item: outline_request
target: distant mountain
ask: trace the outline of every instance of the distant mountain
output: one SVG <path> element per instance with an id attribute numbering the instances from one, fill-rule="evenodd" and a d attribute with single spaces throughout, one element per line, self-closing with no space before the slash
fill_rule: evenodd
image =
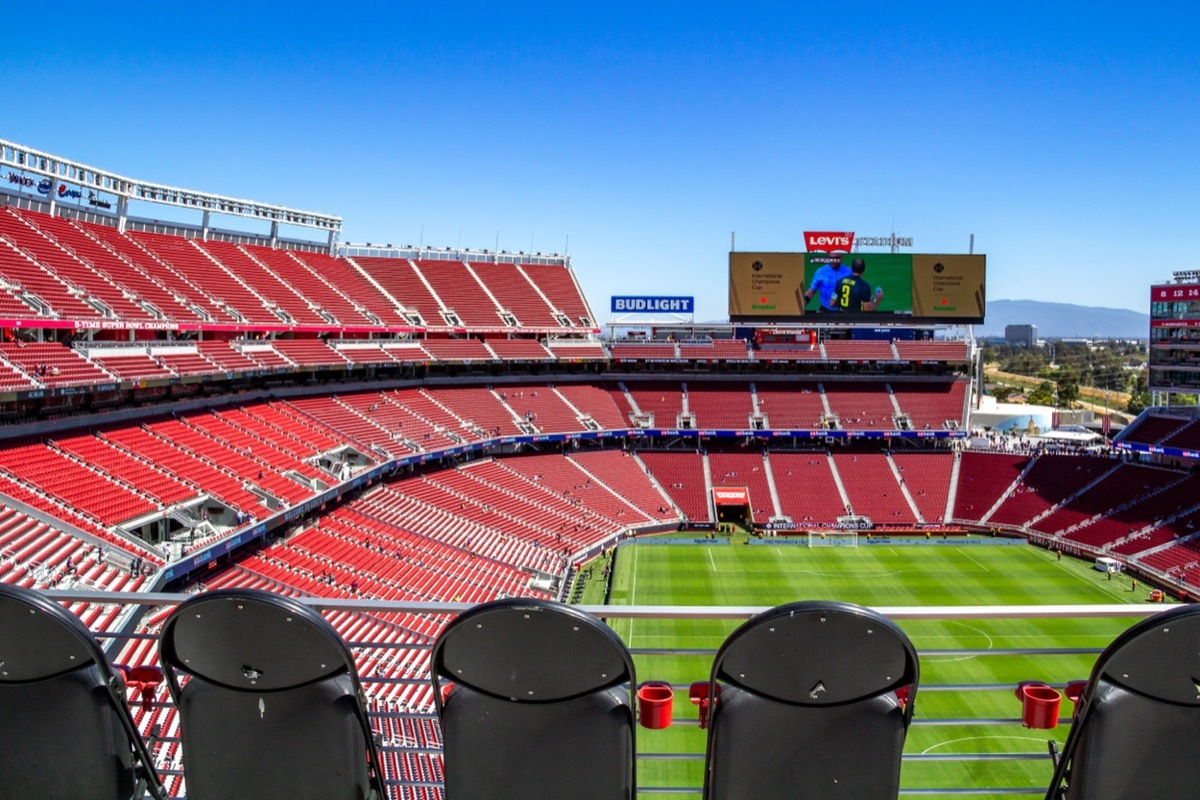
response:
<path id="1" fill-rule="evenodd" d="M 1006 324 L 1036 324 L 1039 338 L 1097 338 L 1146 339 L 1149 335 L 1149 314 L 1128 310 L 1026 300 L 988 300 L 985 325 L 976 327 L 976 336 L 1003 336 Z"/>

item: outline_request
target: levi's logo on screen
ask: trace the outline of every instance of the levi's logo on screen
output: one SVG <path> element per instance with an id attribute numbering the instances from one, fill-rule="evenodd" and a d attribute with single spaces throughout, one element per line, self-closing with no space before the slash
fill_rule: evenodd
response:
<path id="1" fill-rule="evenodd" d="M 810 252 L 849 252 L 853 245 L 855 232 L 809 232 L 805 231 L 806 249 Z"/>

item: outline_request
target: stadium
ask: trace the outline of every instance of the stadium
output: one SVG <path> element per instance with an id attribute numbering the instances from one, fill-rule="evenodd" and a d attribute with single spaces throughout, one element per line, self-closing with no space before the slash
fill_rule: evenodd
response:
<path id="1" fill-rule="evenodd" d="M 683 302 L 613 303 L 614 319 L 606 325 L 566 255 L 341 243 L 341 217 L 140 180 L 0 140 L 0 580 L 67 604 L 127 678 L 121 690 L 167 797 L 188 796 L 186 732 L 160 663 L 159 642 L 178 605 L 220 590 L 264 590 L 320 611 L 351 650 L 389 798 L 440 799 L 446 782 L 431 653 L 456 614 L 505 597 L 573 604 L 607 620 L 633 654 L 639 678 L 674 688 L 673 726 L 638 732 L 638 796 L 701 792 L 706 741 L 687 687 L 708 678 L 714 654 L 738 623 L 769 607 L 800 600 L 848 602 L 881 610 L 910 636 L 922 660 L 920 691 L 905 744 L 900 793 L 913 796 L 1045 794 L 1054 769 L 1045 742 L 1065 742 L 1071 708 L 1053 731 L 1031 724 L 1013 690 L 1031 680 L 1059 689 L 1088 677 L 1097 655 L 1135 621 L 1200 594 L 1200 418 L 1187 408 L 1153 406 L 1099 449 L 980 432 L 973 418 L 983 387 L 972 323 L 984 316 L 983 273 L 953 314 L 921 309 L 920 274 L 941 275 L 975 253 L 911 256 L 815 241 L 801 254 L 730 253 L 731 323 L 696 324 Z M 1195 390 L 1190 333 L 1200 316 L 1194 275 L 1154 287 L 1152 369 L 1160 391 Z M 760 276 L 851 261 L 889 272 L 861 318 L 815 313 L 790 277 L 779 286 L 793 312 L 768 301 Z M 130 201 L 191 212 L 192 222 L 166 222 L 129 214 Z M 246 220 L 242 231 L 211 225 L 211 215 Z M 310 238 L 288 238 L 279 226 L 309 231 Z"/>

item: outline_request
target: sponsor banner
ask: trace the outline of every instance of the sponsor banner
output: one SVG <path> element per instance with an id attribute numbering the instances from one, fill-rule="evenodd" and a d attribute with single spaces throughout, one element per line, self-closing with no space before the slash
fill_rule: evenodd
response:
<path id="1" fill-rule="evenodd" d="M 694 297 L 688 296 L 612 296 L 611 301 L 611 313 L 653 313 L 694 314 Z"/>
<path id="2" fill-rule="evenodd" d="M 958 318 L 976 318 L 983 321 L 985 309 L 985 255 L 945 255 L 913 254 L 912 259 L 912 302 L 911 311 L 913 316 L 934 318 L 942 316 Z"/>
<path id="3" fill-rule="evenodd" d="M 904 247 L 909 248 L 913 247 L 913 238 L 891 234 L 884 236 L 856 236 L 854 232 L 812 232 L 806 231 L 804 235 L 806 248 L 810 253 L 815 252 L 833 253 L 838 252 L 850 252 L 855 246 L 862 247 L 884 247 L 893 248 Z"/>
<path id="4" fill-rule="evenodd" d="M 861 247 L 905 247 L 909 248 L 913 247 L 913 238 L 898 236 L 892 234 L 887 236 L 860 236 L 857 243 Z"/>
<path id="5" fill-rule="evenodd" d="M 729 313 L 731 318 L 750 317 L 785 318 L 798 317 L 804 315 L 805 267 L 805 253 L 732 252 L 729 256 Z"/>
<path id="6" fill-rule="evenodd" d="M 849 252 L 854 246 L 855 232 L 811 232 L 805 231 L 804 235 L 807 252 L 824 252 L 828 253 L 839 252 Z"/>
<path id="7" fill-rule="evenodd" d="M 1137 443 L 1123 442 L 1115 442 L 1114 447 L 1119 450 L 1152 454 L 1178 458 L 1200 460 L 1200 451 L 1162 446 L 1146 445 Z"/>
<path id="8" fill-rule="evenodd" d="M 103 210 L 111 210 L 113 207 L 113 203 L 92 190 L 87 191 L 87 203 L 92 207 Z"/>
<path id="9" fill-rule="evenodd" d="M 715 503 L 719 506 L 739 506 L 748 505 L 750 501 L 748 489 L 743 487 L 719 487 L 712 490 Z"/>
<path id="10" fill-rule="evenodd" d="M 21 190 L 32 189 L 36 182 L 35 178 L 16 172 L 9 170 L 4 177 L 6 183 L 13 185 Z"/>

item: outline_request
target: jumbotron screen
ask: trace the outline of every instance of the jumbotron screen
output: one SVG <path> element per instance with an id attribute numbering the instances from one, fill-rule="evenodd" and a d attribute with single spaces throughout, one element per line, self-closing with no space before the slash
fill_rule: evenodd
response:
<path id="1" fill-rule="evenodd" d="M 730 252 L 729 257 L 729 314 L 732 322 L 785 321 L 806 317 L 808 322 L 839 321 L 872 323 L 899 321 L 918 323 L 983 324 L 985 311 L 986 255 L 948 254 Z"/>

